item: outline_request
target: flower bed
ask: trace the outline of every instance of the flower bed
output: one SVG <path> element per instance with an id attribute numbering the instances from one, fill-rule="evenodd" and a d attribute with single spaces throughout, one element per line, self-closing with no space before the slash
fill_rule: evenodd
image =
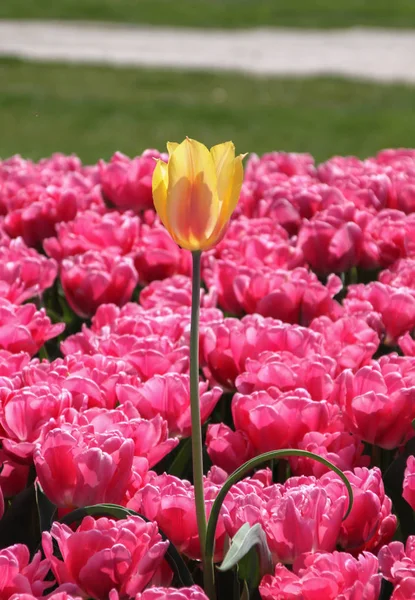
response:
<path id="1" fill-rule="evenodd" d="M 200 400 L 208 469 L 204 482 L 207 514 L 228 475 L 248 460 L 270 450 L 304 449 L 328 460 L 344 472 L 353 489 L 353 508 L 345 520 L 348 498 L 345 483 L 324 465 L 305 456 L 293 456 L 250 474 L 232 487 L 222 506 L 215 535 L 215 563 L 222 561 L 230 542 L 244 524 L 261 525 L 272 560 L 272 573 L 260 564 L 262 599 L 415 599 L 415 437 L 415 339 L 415 150 L 386 150 L 371 158 L 335 157 L 317 166 L 310 155 L 277 153 L 248 158 L 240 200 L 223 240 L 203 254 L 200 323 Z M 0 162 L 0 465 L 0 600 L 92 598 L 96 600 L 204 600 L 200 567 L 201 553 L 191 479 L 189 361 L 191 286 L 191 253 L 175 245 L 152 207 L 151 181 L 156 159 L 168 157 L 150 149 L 133 161 L 118 153 L 107 163 L 84 167 L 77 158 L 57 154 L 36 164 L 17 156 Z M 217 571 L 219 598 L 230 599 L 236 584 Z M 173 544 L 183 558 L 191 580 L 174 568 Z M 96 513 L 72 511 L 101 504 L 110 505 Z"/>

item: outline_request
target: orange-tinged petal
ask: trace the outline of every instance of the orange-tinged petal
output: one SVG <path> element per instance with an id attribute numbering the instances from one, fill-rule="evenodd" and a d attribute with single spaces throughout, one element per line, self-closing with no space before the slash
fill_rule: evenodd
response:
<path id="1" fill-rule="evenodd" d="M 181 246 L 185 241 L 187 249 L 197 249 L 210 236 L 216 225 L 219 212 L 219 205 L 216 187 L 216 172 L 212 157 L 206 146 L 194 140 L 187 139 L 176 147 L 170 158 L 168 165 L 168 179 L 169 183 L 167 209 L 168 230 L 177 238 L 181 240 Z"/>
<path id="2" fill-rule="evenodd" d="M 158 160 L 153 173 L 152 184 L 153 202 L 160 219 L 167 229 L 169 229 L 166 207 L 167 207 L 168 187 L 169 180 L 168 179 L 168 164 L 161 160 Z"/>
<path id="3" fill-rule="evenodd" d="M 169 156 L 173 155 L 172 154 L 179 145 L 177 142 L 167 142 L 167 148 Z"/>

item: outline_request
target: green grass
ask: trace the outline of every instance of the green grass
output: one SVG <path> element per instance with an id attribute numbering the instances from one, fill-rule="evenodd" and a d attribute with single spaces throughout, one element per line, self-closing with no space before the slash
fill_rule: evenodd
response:
<path id="1" fill-rule="evenodd" d="M 320 27 L 346 27 L 357 25 L 392 27 L 415 27 L 415 0 L 207 0 L 0 0 L 0 18 L 87 19 L 144 24 L 226 28 L 262 26 Z"/>
<path id="2" fill-rule="evenodd" d="M 26 63 L 15 60 L 0 60 L 0 154 L 3 158 L 16 153 L 37 159 L 57 151 L 79 154 L 84 161 L 94 162 L 100 157 L 107 158 L 117 149 L 133 156 L 147 147 L 164 148 L 166 140 L 182 140 L 186 134 L 211 145 L 231 138 L 240 152 L 253 151 L 260 153 L 272 150 L 310 152 L 320 161 L 334 154 L 355 154 L 362 157 L 372 154 L 383 147 L 413 146 L 415 125 L 415 88 L 402 85 L 387 86 L 325 78 L 296 80 L 286 79 L 252 78 L 240 75 L 227 75 Z"/>

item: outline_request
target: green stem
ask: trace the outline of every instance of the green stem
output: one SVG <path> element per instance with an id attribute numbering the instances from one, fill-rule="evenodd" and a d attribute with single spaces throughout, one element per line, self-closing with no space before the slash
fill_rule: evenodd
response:
<path id="1" fill-rule="evenodd" d="M 199 394 L 199 323 L 200 301 L 200 273 L 201 251 L 193 251 L 192 256 L 192 298 L 190 344 L 190 393 L 192 438 L 192 457 L 195 504 L 198 529 L 203 566 L 205 590 L 210 600 L 215 600 L 215 592 L 213 560 L 206 560 L 205 550 L 206 544 L 206 532 L 207 528 L 203 479 L 203 452 Z"/>

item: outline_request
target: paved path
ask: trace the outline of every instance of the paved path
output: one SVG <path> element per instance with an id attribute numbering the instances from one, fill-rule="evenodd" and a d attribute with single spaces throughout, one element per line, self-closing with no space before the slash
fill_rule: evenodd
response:
<path id="1" fill-rule="evenodd" d="M 217 30 L 197 30 L 65 22 L 15 21 L 0 21 L 0 55 L 40 60 L 101 64 L 211 70 L 229 70 L 264 75 L 302 75 L 333 74 L 387 82 L 397 81 L 415 83 L 415 31 L 355 28 L 347 30 L 325 30 L 263 29 L 229 31 Z"/>

